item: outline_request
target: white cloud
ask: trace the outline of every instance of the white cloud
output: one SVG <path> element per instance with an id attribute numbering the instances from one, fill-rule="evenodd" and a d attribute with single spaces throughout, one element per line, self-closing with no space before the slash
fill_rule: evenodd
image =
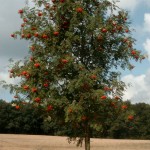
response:
<path id="1" fill-rule="evenodd" d="M 120 0 L 120 3 L 119 1 L 118 6 L 121 8 L 128 9 L 130 11 L 134 11 L 136 7 L 137 7 L 140 2 L 139 0 Z"/>
<path id="2" fill-rule="evenodd" d="M 8 72 L 1 72 L 0 75 L 0 79 L 5 81 L 9 84 L 14 84 L 15 82 L 15 81 L 12 77 L 11 79 Z"/>
<path id="3" fill-rule="evenodd" d="M 150 103 L 150 91 L 149 93 L 150 85 L 150 80 L 149 78 L 150 74 L 150 70 L 145 74 L 144 74 L 137 76 L 132 75 L 132 74 L 124 76 L 122 79 L 126 84 L 130 83 L 131 84 L 124 93 L 124 95 L 123 99 L 126 100 L 131 100 L 132 103 L 140 103 L 138 102 Z"/>
<path id="4" fill-rule="evenodd" d="M 21 59 L 25 56 L 27 55 L 27 42 L 18 40 L 14 40 L 14 39 L 10 37 L 10 33 L 11 34 L 15 31 L 20 29 L 20 25 L 22 22 L 18 13 L 18 10 L 24 7 L 25 5 L 25 0 L 12 0 L 14 1 L 7 0 L 3 0 L 3 5 L 0 5 L 0 22 L 1 26 L 0 31 L 1 36 L 0 37 L 0 81 L 3 80 L 7 81 L 8 84 L 12 84 L 17 83 L 17 81 L 18 79 L 9 78 L 8 67 L 6 67 L 10 64 L 8 60 L 11 58 L 16 59 Z M 3 88 L 0 85 L 0 99 L 9 100 L 7 99 L 11 100 L 12 99 L 12 95 L 8 92 L 10 91 Z"/>
<path id="5" fill-rule="evenodd" d="M 18 84 L 20 82 L 20 78 L 19 77 L 13 78 L 11 76 L 9 71 L 11 70 L 7 67 L 5 69 L 1 69 L 0 72 L 0 81 L 4 81 L 8 84 Z"/>
<path id="6" fill-rule="evenodd" d="M 149 32 L 150 32 L 150 13 L 145 13 L 144 16 L 144 31 Z"/>
<path id="7" fill-rule="evenodd" d="M 0 22 L 1 26 L 0 31 L 1 36 L 0 37 L 0 59 L 6 58 L 7 60 L 10 58 L 19 58 L 26 54 L 27 48 L 26 49 L 27 42 L 26 42 L 23 40 L 20 41 L 18 38 L 18 40 L 14 40 L 14 39 L 10 37 L 11 34 L 16 31 L 20 29 L 20 25 L 22 22 L 22 18 L 21 20 L 19 13 L 18 15 L 18 10 L 24 7 L 25 5 L 25 0 L 12 0 L 14 1 L 7 0 L 3 0 L 3 5 L 0 5 Z M 0 69 L 2 65 L 3 67 L 3 64 L 1 64 Z"/>
<path id="8" fill-rule="evenodd" d="M 4 68 L 6 69 L 1 69 L 0 72 L 0 81 L 6 81 L 7 84 L 17 84 L 20 80 L 20 78 L 17 78 L 13 79 L 15 78 L 10 78 L 9 71 L 8 73 L 8 68 Z M 13 99 L 13 95 L 11 93 L 10 95 L 9 89 L 4 89 L 0 84 L 0 91 L 1 95 L 0 93 L 0 99 L 2 99 L 6 101 L 11 101 Z"/>
<path id="9" fill-rule="evenodd" d="M 146 53 L 147 51 L 149 62 L 150 60 L 150 39 L 149 38 L 147 39 L 146 40 L 143 45 L 145 50 L 146 50 Z"/>

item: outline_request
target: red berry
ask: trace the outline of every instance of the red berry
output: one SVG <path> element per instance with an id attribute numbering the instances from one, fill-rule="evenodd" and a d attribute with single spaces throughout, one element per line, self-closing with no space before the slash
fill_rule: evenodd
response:
<path id="1" fill-rule="evenodd" d="M 109 91 L 109 87 L 104 87 L 105 92 L 106 91 Z"/>
<path id="2" fill-rule="evenodd" d="M 14 98 L 18 98 L 17 94 L 16 96 L 15 94 Z"/>
<path id="3" fill-rule="evenodd" d="M 24 71 L 20 74 L 25 76 L 29 73 L 27 71 Z"/>
<path id="4" fill-rule="evenodd" d="M 25 22 L 29 21 L 25 18 L 22 20 Z"/>
<path id="5" fill-rule="evenodd" d="M 37 30 L 37 28 L 36 27 L 32 27 L 31 30 Z"/>
<path id="6" fill-rule="evenodd" d="M 47 39 L 49 37 L 45 34 L 43 34 L 42 37 L 43 39 Z"/>
<path id="7" fill-rule="evenodd" d="M 42 12 L 38 12 L 38 16 L 42 16 L 44 14 Z"/>
<path id="8" fill-rule="evenodd" d="M 112 89 L 106 86 L 104 88 L 105 91 L 111 91 Z"/>
<path id="9" fill-rule="evenodd" d="M 31 38 L 31 34 L 30 33 L 26 35 L 27 38 Z"/>
<path id="10" fill-rule="evenodd" d="M 127 33 L 130 31 L 127 29 L 124 31 Z"/>
<path id="11" fill-rule="evenodd" d="M 53 108 L 53 106 L 52 105 L 48 105 L 47 107 L 47 111 L 51 111 Z"/>
<path id="12" fill-rule="evenodd" d="M 32 93 L 37 92 L 37 88 L 32 88 L 31 91 L 34 92 Z"/>
<path id="13" fill-rule="evenodd" d="M 19 12 L 17 13 L 22 14 L 23 12 L 23 10 L 21 9 L 17 11 Z"/>
<path id="14" fill-rule="evenodd" d="M 11 34 L 11 37 L 15 37 L 15 34 Z"/>
<path id="15" fill-rule="evenodd" d="M 38 37 L 39 35 L 39 33 L 37 32 L 33 34 L 35 35 L 33 36 Z"/>
<path id="16" fill-rule="evenodd" d="M 80 7 L 75 10 L 79 13 L 82 13 L 83 11 L 84 10 Z"/>
<path id="17" fill-rule="evenodd" d="M 50 85 L 48 83 L 44 83 L 44 87 L 48 87 Z"/>
<path id="18" fill-rule="evenodd" d="M 17 105 L 14 107 L 18 110 L 21 108 L 19 107 L 21 106 Z"/>
<path id="19" fill-rule="evenodd" d="M 56 36 L 60 35 L 59 34 L 59 32 L 55 31 L 53 34 Z"/>
<path id="20" fill-rule="evenodd" d="M 63 59 L 60 61 L 64 64 L 68 63 L 68 60 L 64 59 Z"/>
<path id="21" fill-rule="evenodd" d="M 115 96 L 116 101 L 117 100 L 121 98 L 119 96 Z"/>
<path id="22" fill-rule="evenodd" d="M 91 75 L 90 78 L 94 80 L 98 77 L 95 75 Z"/>
<path id="23" fill-rule="evenodd" d="M 24 27 L 26 25 L 23 23 L 22 22 L 21 27 Z"/>
<path id="24" fill-rule="evenodd" d="M 41 98 L 37 97 L 33 100 L 35 100 L 35 102 L 39 103 L 41 100 Z"/>
<path id="25" fill-rule="evenodd" d="M 36 68 L 40 67 L 40 64 L 39 63 L 35 63 L 34 65 Z"/>
<path id="26" fill-rule="evenodd" d="M 101 32 L 106 33 L 107 31 L 107 29 L 105 28 L 103 28 L 102 27 Z"/>
<path id="27" fill-rule="evenodd" d="M 129 119 L 130 121 L 134 119 L 133 115 L 129 115 L 128 117 L 128 121 Z"/>
<path id="28" fill-rule="evenodd" d="M 127 109 L 127 105 L 122 105 L 121 108 L 123 109 Z"/>
<path id="29" fill-rule="evenodd" d="M 118 26 L 117 28 L 120 32 L 123 28 L 122 26 Z"/>
<path id="30" fill-rule="evenodd" d="M 30 88 L 28 87 L 30 86 L 27 85 L 23 86 L 23 88 L 24 90 L 28 90 Z"/>
<path id="31" fill-rule="evenodd" d="M 104 94 L 102 97 L 101 95 L 101 99 L 103 99 L 103 100 L 107 98 Z"/>
<path id="32" fill-rule="evenodd" d="M 134 51 L 133 49 L 131 52 L 132 55 L 135 55 L 136 53 L 135 49 Z"/>

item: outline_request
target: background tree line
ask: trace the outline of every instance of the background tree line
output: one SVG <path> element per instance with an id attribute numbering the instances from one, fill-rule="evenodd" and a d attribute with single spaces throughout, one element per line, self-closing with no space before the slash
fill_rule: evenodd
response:
<path id="1" fill-rule="evenodd" d="M 50 116 L 45 116 L 45 114 L 40 107 L 36 107 L 34 104 L 28 103 L 22 103 L 22 105 L 17 105 L 18 101 L 7 102 L 3 100 L 0 100 L 0 133 L 22 134 L 26 134 L 57 135 L 70 136 L 73 132 L 72 128 L 68 125 L 63 125 L 63 121 L 58 124 L 53 120 L 52 120 Z M 123 117 L 121 113 L 118 119 L 109 126 L 107 125 L 105 130 L 103 131 L 94 131 L 93 136 L 93 137 L 112 138 L 117 138 L 144 139 L 150 139 L 150 106 L 149 104 L 141 103 L 132 104 L 128 101 L 126 101 L 128 108 L 129 109 L 134 111 L 135 115 L 133 120 L 129 122 L 127 122 L 123 119 Z M 50 109 L 46 111 L 50 111 Z M 62 123 L 61 127 L 60 125 Z"/>

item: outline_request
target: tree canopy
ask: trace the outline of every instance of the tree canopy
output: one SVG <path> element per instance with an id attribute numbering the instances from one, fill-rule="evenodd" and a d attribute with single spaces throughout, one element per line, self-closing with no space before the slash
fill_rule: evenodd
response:
<path id="1" fill-rule="evenodd" d="M 27 6 L 18 11 L 23 22 L 19 31 L 15 32 L 11 35 L 14 38 L 20 37 L 22 39 L 28 40 L 30 44 L 29 51 L 29 58 L 28 56 L 22 61 L 15 62 L 10 71 L 11 77 L 20 77 L 21 81 L 18 85 L 9 85 L 16 98 L 26 100 L 28 100 L 36 106 L 41 108 L 47 115 L 51 117 L 53 122 L 57 122 L 60 126 L 67 125 L 74 130 L 72 137 L 85 138 L 85 149 L 90 150 L 90 138 L 94 130 L 104 131 L 108 125 L 118 118 L 119 113 L 125 113 L 124 119 L 129 120 L 133 120 L 133 114 L 128 111 L 126 106 L 122 100 L 122 93 L 125 88 L 125 84 L 119 80 L 120 71 L 119 73 L 118 68 L 126 69 L 124 68 L 133 69 L 132 60 L 140 61 L 146 57 L 141 52 L 133 47 L 135 40 L 132 36 L 132 29 L 130 29 L 130 22 L 128 12 L 118 7 L 115 2 L 111 2 L 107 0 L 52 0 L 51 2 L 48 0 L 34 0 L 35 7 L 31 8 Z"/>

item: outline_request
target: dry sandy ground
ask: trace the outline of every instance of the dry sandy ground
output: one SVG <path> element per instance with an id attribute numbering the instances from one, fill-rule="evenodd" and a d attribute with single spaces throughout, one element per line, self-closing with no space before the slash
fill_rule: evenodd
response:
<path id="1" fill-rule="evenodd" d="M 20 135 L 0 134 L 0 150 L 84 150 L 84 147 L 76 147 L 75 144 L 68 144 L 67 138 L 66 137 L 50 136 L 29 135 Z M 91 150 L 150 150 L 150 140 L 123 140 L 103 139 L 91 139 Z"/>

